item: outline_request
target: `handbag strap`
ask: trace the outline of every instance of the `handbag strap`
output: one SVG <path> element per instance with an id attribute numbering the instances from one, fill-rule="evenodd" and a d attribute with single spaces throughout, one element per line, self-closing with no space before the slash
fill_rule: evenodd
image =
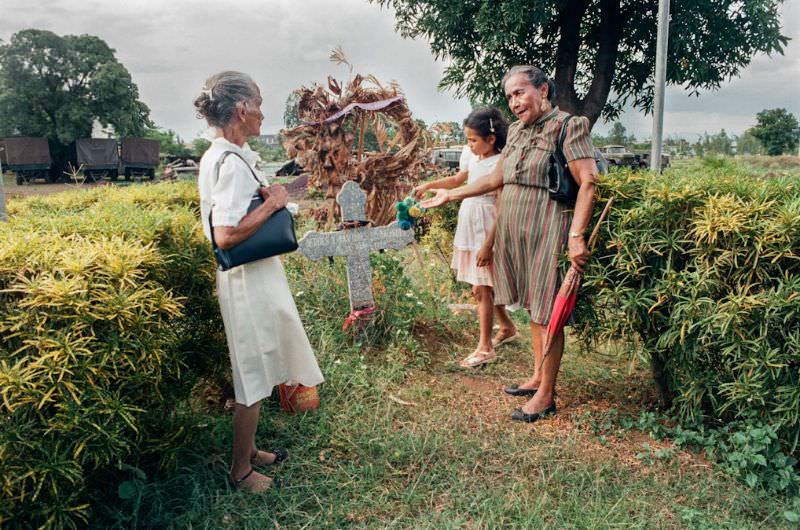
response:
<path id="1" fill-rule="evenodd" d="M 264 186 L 264 183 L 259 180 L 250 164 L 237 152 L 228 150 L 223 152 L 215 164 L 213 175 L 214 175 L 214 186 L 218 182 L 220 169 L 226 158 L 232 154 L 240 158 L 247 166 L 253 177 L 260 186 Z M 209 225 L 211 237 L 212 249 L 218 249 L 214 236 L 214 229 L 212 221 L 213 209 L 213 203 L 209 213 Z"/>
<path id="2" fill-rule="evenodd" d="M 557 137 L 555 153 L 554 154 L 562 165 L 567 165 L 566 157 L 563 151 L 563 145 L 566 138 L 567 130 L 567 124 L 572 117 L 572 115 L 568 115 L 563 121 L 560 128 L 559 136 Z"/>

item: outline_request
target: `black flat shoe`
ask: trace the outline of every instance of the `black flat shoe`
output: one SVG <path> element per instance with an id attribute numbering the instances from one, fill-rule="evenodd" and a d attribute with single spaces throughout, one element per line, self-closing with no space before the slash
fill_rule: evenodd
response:
<path id="1" fill-rule="evenodd" d="M 555 403 L 544 410 L 536 413 L 528 414 L 524 412 L 521 408 L 516 408 L 512 413 L 510 418 L 514 421 L 519 421 L 532 423 L 551 415 L 555 414 L 557 409 Z"/>
<path id="2" fill-rule="evenodd" d="M 276 455 L 275 462 L 274 460 L 273 465 L 282 463 L 288 459 L 289 455 L 288 451 L 283 448 L 276 448 L 271 451 Z"/>
<path id="3" fill-rule="evenodd" d="M 524 396 L 532 396 L 536 393 L 538 389 L 521 389 L 518 384 L 514 384 L 510 386 L 503 389 L 504 392 L 510 395 L 519 397 Z"/>
<path id="4" fill-rule="evenodd" d="M 257 466 L 262 467 L 276 465 L 288 460 L 289 454 L 287 450 L 283 448 L 277 448 L 273 449 L 267 452 L 272 452 L 275 456 L 275 460 L 268 464 L 260 464 L 255 462 L 255 456 L 257 456 L 258 452 L 251 459 L 251 464 Z"/>

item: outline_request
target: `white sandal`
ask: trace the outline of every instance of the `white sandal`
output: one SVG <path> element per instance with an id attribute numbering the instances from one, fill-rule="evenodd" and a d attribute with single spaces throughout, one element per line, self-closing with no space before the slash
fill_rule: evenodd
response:
<path id="1" fill-rule="evenodd" d="M 494 348 L 517 340 L 520 336 L 519 332 L 515 332 L 513 335 L 506 337 L 499 341 L 495 339 L 492 340 L 492 344 Z"/>
<path id="2" fill-rule="evenodd" d="M 497 359 L 496 353 L 492 352 L 475 350 L 474 352 L 460 362 L 460 366 L 464 368 L 473 368 L 493 362 Z"/>

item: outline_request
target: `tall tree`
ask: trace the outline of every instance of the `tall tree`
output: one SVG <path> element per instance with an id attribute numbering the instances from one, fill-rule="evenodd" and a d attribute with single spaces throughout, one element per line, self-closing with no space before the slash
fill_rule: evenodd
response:
<path id="1" fill-rule="evenodd" d="M 626 128 L 618 121 L 613 124 L 608 137 L 608 141 L 613 144 L 625 144 L 628 138 L 626 134 Z"/>
<path id="2" fill-rule="evenodd" d="M 104 126 L 112 125 L 119 135 L 142 135 L 150 124 L 148 107 L 138 99 L 138 90 L 126 68 L 115 59 L 114 52 L 101 38 L 88 35 L 67 35 L 63 37 L 49 31 L 28 29 L 13 34 L 8 43 L 0 45 L 0 135 L 19 134 L 30 136 L 43 136 L 65 145 L 77 138 L 90 136 L 95 118 Z"/>
<path id="3" fill-rule="evenodd" d="M 737 154 L 763 154 L 763 148 L 760 141 L 754 136 L 752 129 L 748 129 L 739 136 L 737 138 L 737 143 L 736 150 Z"/>
<path id="4" fill-rule="evenodd" d="M 501 79 L 508 67 L 517 64 L 533 64 L 554 75 L 557 105 L 568 112 L 587 116 L 593 124 L 603 114 L 608 120 L 618 116 L 624 104 L 629 102 L 637 109 L 651 110 L 654 96 L 654 73 L 658 0 L 479 0 L 462 1 L 441 0 L 370 0 L 395 9 L 397 30 L 407 38 L 428 38 L 434 55 L 450 61 L 440 85 L 474 101 L 497 103 L 503 100 Z M 696 0 L 671 3 L 667 80 L 670 84 L 681 85 L 692 93 L 717 88 L 747 65 L 757 52 L 782 53 L 788 39 L 780 33 L 778 6 L 784 0 Z"/>
<path id="5" fill-rule="evenodd" d="M 780 108 L 776 109 L 765 109 L 757 114 L 757 125 L 751 129 L 752 133 L 761 143 L 767 155 L 780 155 L 786 153 L 794 154 L 797 150 L 800 139 L 800 126 L 796 117 L 785 109 Z"/>

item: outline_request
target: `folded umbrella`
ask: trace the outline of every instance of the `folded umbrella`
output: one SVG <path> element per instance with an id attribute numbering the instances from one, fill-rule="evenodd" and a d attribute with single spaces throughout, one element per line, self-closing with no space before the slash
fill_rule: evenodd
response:
<path id="1" fill-rule="evenodd" d="M 548 334 L 541 363 L 539 369 L 543 364 L 545 359 L 550 352 L 554 338 L 562 331 L 568 320 L 576 304 L 581 275 L 572 265 L 566 274 L 555 300 L 548 326 Z M 600 226 L 611 206 L 614 199 L 612 196 L 607 203 L 596 224 L 589 239 L 589 246 L 590 252 L 596 241 L 599 231 Z"/>

